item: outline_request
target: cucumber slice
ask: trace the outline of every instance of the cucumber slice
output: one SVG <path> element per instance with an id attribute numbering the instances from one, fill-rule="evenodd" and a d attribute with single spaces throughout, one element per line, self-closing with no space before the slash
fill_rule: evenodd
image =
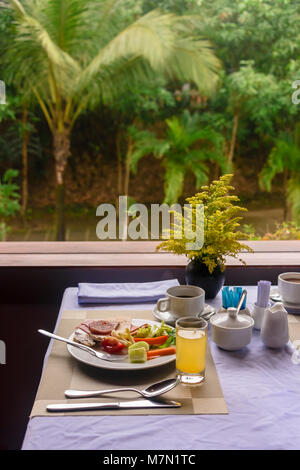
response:
<path id="1" fill-rule="evenodd" d="M 131 346 L 128 350 L 129 359 L 131 363 L 142 363 L 147 361 L 147 353 L 146 349 L 142 346 L 143 347 L 135 348 L 131 348 Z"/>
<path id="2" fill-rule="evenodd" d="M 143 348 L 147 351 L 149 350 L 149 344 L 147 342 L 143 341 L 140 341 L 136 342 L 130 346 L 129 345 L 129 350 L 131 350 L 138 349 L 142 347 Z"/>

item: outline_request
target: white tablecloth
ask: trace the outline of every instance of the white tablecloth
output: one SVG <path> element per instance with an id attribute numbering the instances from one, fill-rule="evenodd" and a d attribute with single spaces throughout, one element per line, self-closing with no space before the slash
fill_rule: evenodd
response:
<path id="1" fill-rule="evenodd" d="M 253 337 L 249 346 L 238 352 L 226 352 L 221 350 L 210 340 L 210 345 L 229 412 L 229 415 L 170 415 L 156 416 L 105 416 L 101 417 L 83 416 L 64 416 L 34 417 L 29 422 L 22 449 L 95 449 L 116 450 L 135 449 L 152 450 L 161 449 L 193 450 L 206 449 L 300 449 L 300 366 L 292 364 L 290 354 L 285 350 L 273 350 L 265 348 L 261 341 L 258 330 L 253 330 Z M 64 294 L 60 312 L 65 309 L 87 308 L 79 305 L 77 301 L 77 288 L 67 288 Z M 135 305 L 108 306 L 117 309 L 123 308 L 138 309 L 152 308 L 151 304 Z M 249 307 L 255 300 L 255 288 L 247 286 Z M 220 295 L 209 304 L 220 307 L 221 298 Z M 46 362 L 49 352 L 49 348 L 45 358 Z"/>

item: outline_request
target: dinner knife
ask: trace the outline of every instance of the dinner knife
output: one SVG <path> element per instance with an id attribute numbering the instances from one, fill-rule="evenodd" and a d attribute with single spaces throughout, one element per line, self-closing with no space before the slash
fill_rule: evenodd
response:
<path id="1" fill-rule="evenodd" d="M 183 406 L 180 402 L 159 398 L 161 399 L 139 399 L 131 401 L 110 402 L 86 403 L 75 403 L 51 404 L 47 405 L 47 411 L 52 412 L 82 411 L 97 410 L 114 409 L 118 410 L 127 409 L 159 408 L 177 408 Z"/>

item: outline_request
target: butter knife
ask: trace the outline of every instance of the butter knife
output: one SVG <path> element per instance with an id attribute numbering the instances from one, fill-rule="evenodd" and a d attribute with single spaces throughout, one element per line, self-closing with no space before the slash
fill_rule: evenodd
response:
<path id="1" fill-rule="evenodd" d="M 82 411 L 97 410 L 114 409 L 118 410 L 127 409 L 159 408 L 177 408 L 183 406 L 180 402 L 169 400 L 164 399 L 160 398 L 161 399 L 139 399 L 131 401 L 110 402 L 86 403 L 80 403 L 72 404 L 74 403 L 53 404 L 47 405 L 47 411 L 52 412 Z"/>

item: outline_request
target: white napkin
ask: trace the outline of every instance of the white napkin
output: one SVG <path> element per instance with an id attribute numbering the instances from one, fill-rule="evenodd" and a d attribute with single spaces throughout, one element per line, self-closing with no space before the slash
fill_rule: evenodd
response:
<path id="1" fill-rule="evenodd" d="M 115 303 L 119 304 L 124 303 L 135 303 L 155 301 L 162 297 L 164 297 L 168 288 L 179 285 L 178 279 L 169 279 L 171 280 L 156 281 L 152 282 L 138 283 L 78 283 L 78 304 L 93 303 Z"/>

